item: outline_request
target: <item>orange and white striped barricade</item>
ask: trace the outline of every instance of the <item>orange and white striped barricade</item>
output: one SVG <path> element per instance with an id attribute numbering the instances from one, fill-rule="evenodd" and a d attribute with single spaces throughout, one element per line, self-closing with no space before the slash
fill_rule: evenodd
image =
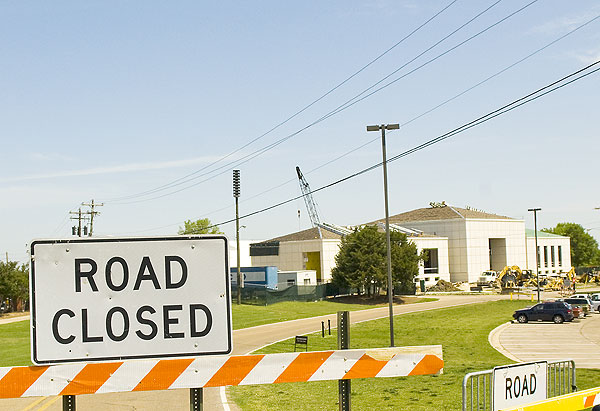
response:
<path id="1" fill-rule="evenodd" d="M 529 404 L 521 405 L 517 407 L 504 409 L 500 411 L 572 411 L 581 410 L 598 405 L 600 405 L 600 387 L 590 389 L 576 392 L 560 396 L 550 398 Z"/>
<path id="2" fill-rule="evenodd" d="M 438 345 L 425 346 L 284 353 L 278 354 L 231 356 L 209 356 L 179 359 L 165 359 L 129 360 L 121 362 L 99 363 L 73 363 L 47 366 L 13 367 L 0 368 L 0 398 L 67 395 L 192 388 L 332 380 L 363 378 L 437 374 L 443 372 L 442 346 Z"/>

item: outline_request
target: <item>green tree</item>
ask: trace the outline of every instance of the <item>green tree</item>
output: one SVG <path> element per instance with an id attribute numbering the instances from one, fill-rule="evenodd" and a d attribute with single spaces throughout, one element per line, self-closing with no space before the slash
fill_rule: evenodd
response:
<path id="1" fill-rule="evenodd" d="M 376 226 L 365 226 L 342 238 L 340 249 L 335 258 L 336 266 L 332 271 L 333 282 L 339 286 L 354 288 L 370 293 L 371 289 L 377 290 L 387 287 L 387 250 L 385 233 L 379 232 Z M 395 287 L 399 286 L 403 289 L 412 289 L 414 277 L 418 274 L 418 265 L 421 258 L 418 254 L 416 245 L 408 241 L 406 235 L 398 232 L 391 232 L 392 280 Z"/>
<path id="2" fill-rule="evenodd" d="M 17 262 L 10 261 L 6 262 L 0 262 L 0 301 L 11 300 L 11 310 L 13 311 L 17 310 L 17 305 L 21 304 L 25 305 L 28 298 L 29 286 L 28 282 L 29 278 L 28 273 L 28 267 L 24 264 L 19 266 Z"/>
<path id="3" fill-rule="evenodd" d="M 218 226 L 213 226 L 208 218 L 200 219 L 195 221 L 189 220 L 184 221 L 184 227 L 180 227 L 178 231 L 178 235 L 197 234 L 224 234 L 219 230 Z"/>
<path id="4" fill-rule="evenodd" d="M 600 252 L 597 241 L 580 225 L 575 223 L 558 223 L 556 227 L 542 229 L 542 231 L 559 235 L 570 237 L 571 261 L 572 265 L 576 267 L 590 265 L 596 265 L 600 264 Z"/>

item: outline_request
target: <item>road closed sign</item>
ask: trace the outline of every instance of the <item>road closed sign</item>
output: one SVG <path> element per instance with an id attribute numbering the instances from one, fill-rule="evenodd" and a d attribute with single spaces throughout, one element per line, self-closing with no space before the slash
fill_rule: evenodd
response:
<path id="1" fill-rule="evenodd" d="M 493 373 L 493 410 L 496 411 L 546 399 L 547 397 L 547 361 L 530 363 L 521 363 L 494 368 Z"/>
<path id="2" fill-rule="evenodd" d="M 71 362 L 110 361 L 125 359 L 191 356 L 230 353 L 232 349 L 232 332 L 227 238 L 220 236 L 178 236 L 157 238 L 98 238 L 67 240 L 34 240 L 31 245 L 30 295 L 31 307 L 31 343 L 32 361 L 36 364 L 49 364 Z"/>

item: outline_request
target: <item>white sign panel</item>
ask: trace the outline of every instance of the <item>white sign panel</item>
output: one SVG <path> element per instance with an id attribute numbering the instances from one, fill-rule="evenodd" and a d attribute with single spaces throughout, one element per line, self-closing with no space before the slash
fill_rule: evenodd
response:
<path id="1" fill-rule="evenodd" d="M 546 399 L 547 397 L 547 361 L 531 363 L 524 363 L 493 368 L 493 410 L 496 411 Z"/>
<path id="2" fill-rule="evenodd" d="M 31 276 L 30 281 L 32 361 L 37 364 L 118 360 L 125 359 L 189 356 L 230 353 L 232 349 L 232 331 L 227 239 L 222 236 L 178 236 L 159 238 L 96 238 L 68 240 L 36 240 L 31 243 Z"/>

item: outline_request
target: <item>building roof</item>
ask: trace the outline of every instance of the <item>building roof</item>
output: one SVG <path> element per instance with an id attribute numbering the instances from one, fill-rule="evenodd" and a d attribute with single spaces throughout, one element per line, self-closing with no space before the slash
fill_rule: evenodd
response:
<path id="1" fill-rule="evenodd" d="M 538 231 L 537 233 L 537 237 L 540 238 L 563 238 L 567 237 L 568 239 L 568 236 L 563 236 L 555 234 L 542 231 Z M 530 236 L 531 238 L 535 237 L 535 230 L 533 229 L 526 229 L 526 235 L 529 239 Z"/>
<path id="2" fill-rule="evenodd" d="M 276 242 L 303 241 L 307 240 L 320 239 L 336 239 L 338 240 L 342 238 L 342 236 L 327 229 L 328 228 L 320 227 L 322 237 L 319 236 L 319 232 L 317 226 L 309 229 L 286 235 L 278 237 L 265 241 L 266 242 Z"/>
<path id="3" fill-rule="evenodd" d="M 399 224 L 414 221 L 430 221 L 456 219 L 493 219 L 514 220 L 513 218 L 471 209 L 460 208 L 453 206 L 445 205 L 436 207 L 422 208 L 395 215 L 390 217 L 390 223 Z M 380 219 L 368 224 L 371 224 L 384 221 L 386 219 Z"/>

